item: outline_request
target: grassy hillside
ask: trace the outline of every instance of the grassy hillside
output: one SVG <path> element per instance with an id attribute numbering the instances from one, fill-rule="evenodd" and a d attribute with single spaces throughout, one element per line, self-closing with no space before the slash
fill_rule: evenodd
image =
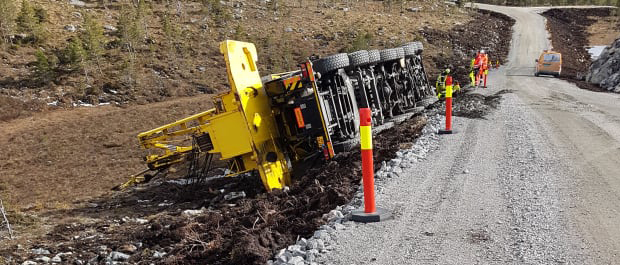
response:
<path id="1" fill-rule="evenodd" d="M 134 0 L 108 1 L 32 1 L 0 0 L 0 13 L 8 14 L 1 19 L 0 26 L 3 39 L 0 50 L 0 95 L 5 106 L 12 106 L 0 116 L 1 121 L 26 115 L 30 112 L 57 106 L 66 107 L 83 104 L 120 103 L 134 102 L 141 103 L 161 101 L 171 97 L 188 96 L 225 90 L 227 86 L 224 61 L 219 52 L 218 43 L 226 38 L 253 42 L 257 45 L 260 57 L 259 70 L 264 74 L 291 70 L 306 57 L 313 54 L 322 55 L 359 49 L 391 47 L 414 40 L 423 40 L 419 31 L 424 27 L 439 30 L 448 30 L 458 23 L 465 23 L 471 19 L 468 11 L 437 1 L 402 1 L 399 5 L 392 1 L 320 1 L 312 2 L 292 0 L 257 1 L 253 0 L 239 1 L 202 0 L 198 1 L 156 1 Z"/>

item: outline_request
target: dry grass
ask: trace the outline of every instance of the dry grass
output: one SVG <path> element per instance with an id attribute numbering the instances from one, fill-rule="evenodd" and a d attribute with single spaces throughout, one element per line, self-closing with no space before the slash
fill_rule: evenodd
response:
<path id="1" fill-rule="evenodd" d="M 210 96 L 205 95 L 192 98 L 183 98 L 175 101 L 143 105 L 136 105 L 125 108 L 111 107 L 83 108 L 51 112 L 3 123 L 0 127 L 0 145 L 4 146 L 4 157 L 0 162 L 3 191 L 10 203 L 17 209 L 22 208 L 34 210 L 68 208 L 70 204 L 76 200 L 101 195 L 145 166 L 141 159 L 143 152 L 137 144 L 136 135 L 141 132 L 209 108 Z"/>
<path id="2" fill-rule="evenodd" d="M 620 17 L 616 16 L 610 16 L 608 17 L 595 17 L 596 21 L 593 25 L 589 26 L 587 31 L 589 34 L 589 45 L 593 46 L 602 45 L 610 45 L 616 39 L 620 37 L 619 30 L 620 32 Z"/>
<path id="3" fill-rule="evenodd" d="M 219 41 L 227 39 L 237 39 L 256 43 L 259 51 L 259 69 L 263 75 L 295 69 L 298 63 L 311 54 L 327 55 L 348 49 L 359 35 L 367 33 L 371 37 L 370 48 L 382 48 L 391 47 L 419 38 L 418 30 L 424 26 L 439 29 L 450 29 L 456 22 L 466 23 L 470 18 L 467 13 L 438 1 L 408 1 L 405 7 L 421 7 L 421 12 L 402 12 L 396 7 L 387 12 L 380 1 L 368 1 L 355 3 L 344 12 L 344 5 L 325 6 L 307 2 L 300 7 L 297 0 L 280 1 L 283 5 L 276 11 L 256 1 L 245 0 L 241 7 L 233 7 L 234 1 L 226 1 L 224 8 L 228 14 L 233 14 L 235 9 L 243 10 L 241 19 L 228 18 L 218 25 L 210 12 L 202 12 L 201 1 L 183 1 L 167 6 L 165 1 L 151 1 L 145 20 L 148 39 L 137 48 L 136 58 L 129 70 L 125 64 L 128 54 L 119 48 L 109 45 L 101 59 L 101 73 L 91 64 L 89 75 L 92 79 L 86 80 L 82 71 L 59 73 L 53 82 L 41 87 L 32 84 L 34 52 L 41 47 L 49 54 L 66 46 L 68 39 L 79 34 L 65 31 L 63 26 L 71 24 L 79 27 L 84 22 L 76 13 L 93 15 L 102 25 L 116 26 L 122 9 L 128 0 L 109 3 L 103 8 L 95 3 L 93 8 L 77 8 L 64 1 L 35 0 L 31 1 L 45 8 L 49 18 L 46 24 L 50 39 L 40 47 L 29 45 L 13 46 L 0 53 L 0 86 L 5 88 L 0 94 L 10 94 L 23 100 L 37 98 L 47 101 L 58 100 L 61 106 L 69 106 L 77 100 L 96 102 L 100 100 L 109 101 L 124 101 L 144 103 L 161 101 L 171 97 L 190 96 L 204 92 L 224 91 L 228 88 L 223 59 L 219 52 Z M 165 14 L 170 14 L 178 33 L 172 42 L 178 43 L 173 48 L 163 29 L 161 19 Z M 104 39 L 110 45 L 119 39 L 108 31 Z M 126 85 L 129 76 L 134 81 L 132 86 Z M 110 90 L 118 91 L 111 95 Z"/>

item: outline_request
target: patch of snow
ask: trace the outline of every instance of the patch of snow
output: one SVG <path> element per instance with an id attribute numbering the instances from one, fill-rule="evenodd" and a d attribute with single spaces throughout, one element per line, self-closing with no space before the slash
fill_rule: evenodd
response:
<path id="1" fill-rule="evenodd" d="M 71 104 L 75 107 L 81 106 L 86 107 L 92 107 L 95 105 L 88 103 L 86 103 L 80 100 L 76 101 L 78 102 L 74 102 Z"/>
<path id="2" fill-rule="evenodd" d="M 603 51 L 607 46 L 603 45 L 604 46 L 596 46 L 588 47 L 588 52 L 591 56 L 592 60 L 596 60 L 601 54 Z"/>

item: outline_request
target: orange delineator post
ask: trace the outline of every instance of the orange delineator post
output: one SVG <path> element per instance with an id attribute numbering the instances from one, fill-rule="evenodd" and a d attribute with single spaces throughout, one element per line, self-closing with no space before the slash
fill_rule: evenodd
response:
<path id="1" fill-rule="evenodd" d="M 439 130 L 439 134 L 451 134 L 452 132 L 452 124 L 451 120 L 452 116 L 452 78 L 453 77 L 449 76 L 446 79 L 446 94 L 445 98 L 446 112 L 446 123 L 445 121 L 446 129 L 444 130 Z"/>
<path id="2" fill-rule="evenodd" d="M 374 170 L 372 136 L 372 114 L 370 108 L 359 108 L 360 122 L 360 141 L 361 149 L 362 171 L 362 177 L 364 197 L 364 210 L 354 210 L 352 213 L 352 221 L 367 223 L 370 222 L 377 222 L 388 219 L 392 216 L 390 213 L 384 209 L 376 207 L 375 203 L 374 182 Z"/>
<path id="3" fill-rule="evenodd" d="M 374 213 L 376 210 L 375 206 L 374 185 L 374 168 L 373 159 L 372 136 L 372 120 L 370 108 L 359 108 L 360 120 L 360 137 L 362 168 L 364 199 L 364 213 Z"/>

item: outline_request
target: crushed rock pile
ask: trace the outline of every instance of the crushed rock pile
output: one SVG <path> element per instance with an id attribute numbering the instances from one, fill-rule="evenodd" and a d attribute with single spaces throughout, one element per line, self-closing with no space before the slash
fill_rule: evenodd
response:
<path id="1" fill-rule="evenodd" d="M 591 83 L 599 85 L 602 88 L 609 91 L 620 93 L 620 37 L 614 41 L 610 47 L 605 48 L 597 60 L 594 61 L 590 67 L 586 80 Z"/>

